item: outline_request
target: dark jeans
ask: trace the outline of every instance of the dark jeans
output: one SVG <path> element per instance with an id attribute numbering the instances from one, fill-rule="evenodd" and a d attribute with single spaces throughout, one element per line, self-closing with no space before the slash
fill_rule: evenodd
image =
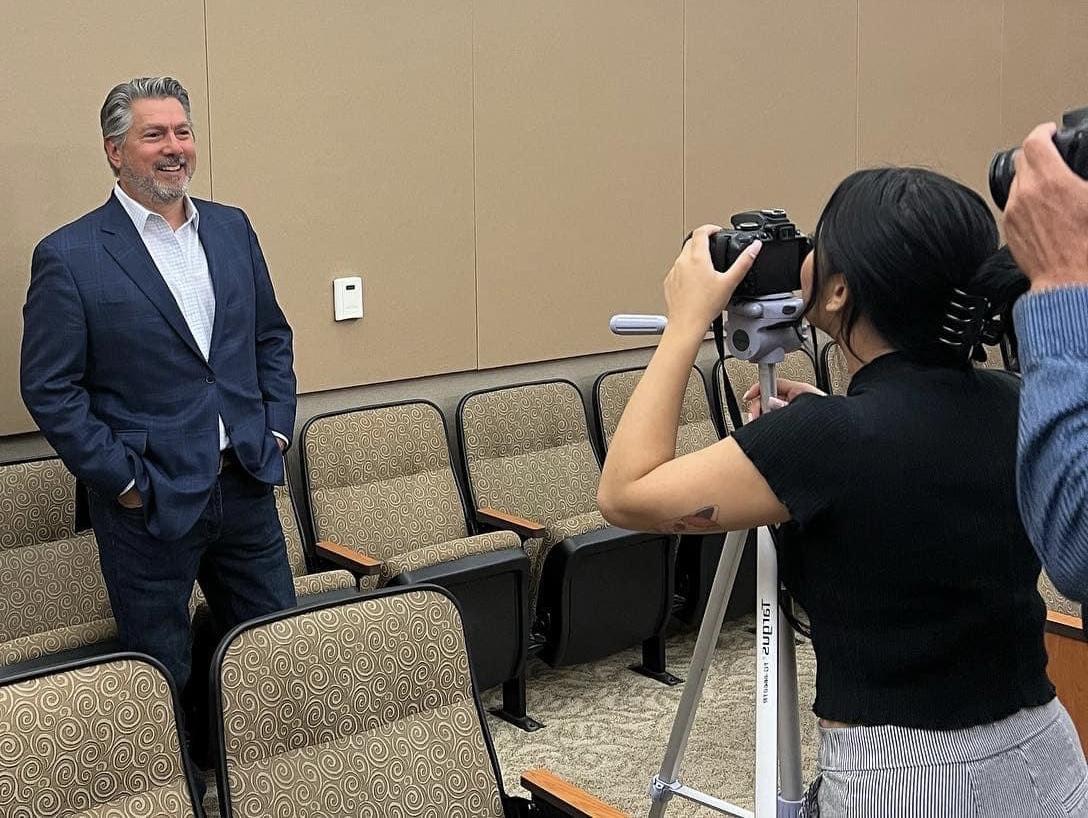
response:
<path id="1" fill-rule="evenodd" d="M 90 514 L 97 541 L 103 575 L 118 628 L 119 639 L 124 648 L 149 654 L 162 662 L 173 676 L 180 695 L 186 688 L 192 663 L 189 603 L 194 581 L 198 581 L 208 602 L 216 631 L 220 634 L 242 622 L 297 604 L 272 487 L 255 480 L 235 463 L 222 470 L 200 518 L 187 535 L 175 541 L 158 540 L 146 530 L 142 509 L 126 509 L 114 498 L 90 493 Z"/>

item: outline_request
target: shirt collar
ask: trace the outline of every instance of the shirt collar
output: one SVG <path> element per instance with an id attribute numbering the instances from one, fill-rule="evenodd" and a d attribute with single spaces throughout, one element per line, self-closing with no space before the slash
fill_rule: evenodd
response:
<path id="1" fill-rule="evenodd" d="M 138 232 L 142 233 L 148 219 L 153 216 L 163 219 L 163 217 L 147 208 L 128 195 L 121 187 L 119 183 L 115 183 L 114 194 L 132 221 Z M 192 224 L 193 229 L 199 229 L 199 213 L 190 197 L 186 194 L 184 201 L 186 220 L 182 227 Z"/>

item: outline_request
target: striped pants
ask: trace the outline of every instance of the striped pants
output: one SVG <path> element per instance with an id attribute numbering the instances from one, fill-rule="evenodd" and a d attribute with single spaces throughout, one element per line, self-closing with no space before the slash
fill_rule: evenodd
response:
<path id="1" fill-rule="evenodd" d="M 820 774 L 809 790 L 801 814 L 803 818 L 1011 818 L 1088 818 L 1088 770 L 1078 736 L 1064 707 L 1056 698 L 1046 705 L 1022 710 L 1002 720 L 962 730 L 934 731 L 888 726 L 820 729 Z"/>

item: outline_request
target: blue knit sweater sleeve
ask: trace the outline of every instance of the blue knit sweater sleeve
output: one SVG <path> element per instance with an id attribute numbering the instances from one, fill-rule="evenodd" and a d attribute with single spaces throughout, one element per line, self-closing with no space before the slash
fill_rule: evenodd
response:
<path id="1" fill-rule="evenodd" d="M 1020 406 L 1017 479 L 1020 510 L 1025 526 L 1045 568 L 1058 590 L 1073 600 L 1088 601 L 1088 287 L 1066 287 L 1024 296 L 1013 309 L 1023 381 Z"/>

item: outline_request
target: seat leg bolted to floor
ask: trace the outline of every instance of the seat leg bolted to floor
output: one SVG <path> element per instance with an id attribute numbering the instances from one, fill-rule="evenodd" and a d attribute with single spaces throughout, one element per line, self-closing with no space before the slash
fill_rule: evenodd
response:
<path id="1" fill-rule="evenodd" d="M 641 664 L 637 663 L 629 666 L 631 670 L 668 686 L 676 686 L 684 681 L 667 671 L 665 638 L 663 634 L 659 634 L 642 642 L 643 658 Z"/>
<path id="2" fill-rule="evenodd" d="M 502 687 L 503 702 L 502 707 L 494 708 L 488 711 L 493 715 L 527 732 L 534 732 L 546 726 L 527 714 L 526 699 L 526 678 L 524 672 L 517 677 L 504 682 Z"/>

